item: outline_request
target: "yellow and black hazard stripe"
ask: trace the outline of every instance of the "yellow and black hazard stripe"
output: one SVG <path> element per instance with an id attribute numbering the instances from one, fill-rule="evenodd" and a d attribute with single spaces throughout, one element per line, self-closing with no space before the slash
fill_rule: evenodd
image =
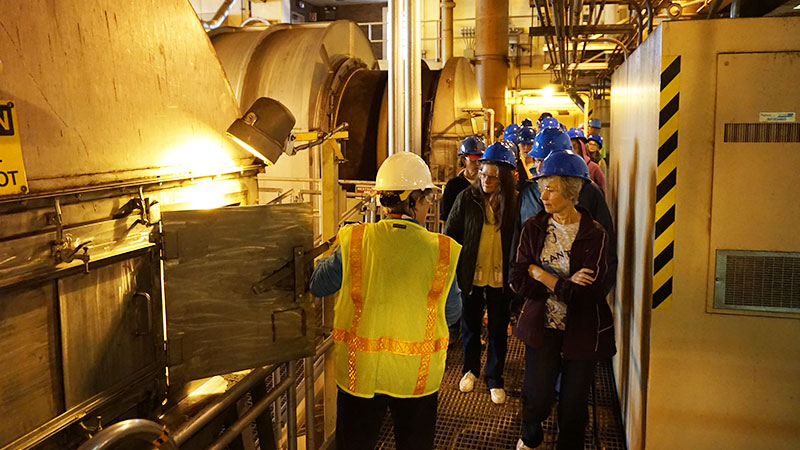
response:
<path id="1" fill-rule="evenodd" d="M 160 447 L 162 444 L 166 443 L 169 439 L 169 434 L 167 430 L 166 426 L 163 426 L 161 435 L 154 440 L 152 441 L 152 445 L 156 447 Z"/>
<path id="2" fill-rule="evenodd" d="M 658 153 L 655 219 L 654 267 L 653 290 L 653 308 L 670 306 L 673 290 L 674 230 L 676 203 L 677 159 L 678 137 L 680 74 L 681 56 L 662 56 L 661 65 L 660 87 L 659 142 Z"/>

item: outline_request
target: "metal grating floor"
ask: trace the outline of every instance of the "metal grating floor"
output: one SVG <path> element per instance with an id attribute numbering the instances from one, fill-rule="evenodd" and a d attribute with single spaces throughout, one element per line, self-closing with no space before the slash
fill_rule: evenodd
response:
<path id="1" fill-rule="evenodd" d="M 504 405 L 496 405 L 491 402 L 489 394 L 481 375 L 472 393 L 461 393 L 458 389 L 458 383 L 461 377 L 462 354 L 460 336 L 457 332 L 452 338 L 447 358 L 447 366 L 440 391 L 436 429 L 435 446 L 436 450 L 514 450 L 519 437 L 521 420 L 520 409 L 520 398 L 524 367 L 524 344 L 513 336 L 509 338 L 505 372 L 505 381 L 507 400 Z M 626 446 L 610 360 L 598 363 L 595 381 L 599 446 L 595 441 L 593 434 L 591 394 L 589 401 L 589 424 L 587 428 L 585 450 L 626 450 Z M 385 450 L 396 450 L 391 421 L 388 413 L 382 428 L 378 449 Z M 556 406 L 544 425 L 545 435 L 544 449 L 555 449 L 557 429 L 555 420 Z M 485 364 L 485 350 L 481 358 Z"/>

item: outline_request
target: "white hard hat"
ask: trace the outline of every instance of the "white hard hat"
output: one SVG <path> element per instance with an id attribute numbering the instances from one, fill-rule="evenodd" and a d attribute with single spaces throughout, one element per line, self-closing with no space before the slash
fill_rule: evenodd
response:
<path id="1" fill-rule="evenodd" d="M 411 152 L 398 152 L 387 158 L 380 167 L 377 172 L 375 188 L 378 191 L 399 191 L 433 189 L 438 189 L 433 183 L 429 167 L 420 156 Z"/>

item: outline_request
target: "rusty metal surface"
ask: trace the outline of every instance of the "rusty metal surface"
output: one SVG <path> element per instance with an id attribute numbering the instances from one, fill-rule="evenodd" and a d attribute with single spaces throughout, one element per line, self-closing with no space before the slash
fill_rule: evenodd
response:
<path id="1" fill-rule="evenodd" d="M 241 166 L 247 154 L 224 136 L 225 130 L 240 112 L 218 60 L 190 4 L 184 0 L 167 0 L 156 2 L 124 2 L 96 0 L 78 6 L 74 3 L 32 0 L 24 2 L 0 2 L 0 52 L 3 56 L 4 69 L 0 76 L 0 97 L 14 100 L 18 108 L 18 125 L 31 193 L 167 174 L 191 172 L 199 174 L 228 166 Z"/>
<path id="2" fill-rule="evenodd" d="M 435 179 L 446 181 L 455 174 L 457 167 L 457 150 L 460 140 L 467 136 L 474 134 L 473 124 L 478 127 L 478 132 L 485 132 L 482 118 L 472 121 L 469 114 L 461 111 L 465 108 L 479 108 L 483 107 L 474 72 L 470 64 L 465 58 L 455 57 L 450 59 L 442 70 L 438 80 L 434 102 L 430 132 L 431 140 L 431 154 L 430 163 Z"/>
<path id="3" fill-rule="evenodd" d="M 282 205 L 240 207 L 201 211 L 179 211 L 163 213 L 165 271 L 164 275 L 171 385 L 177 386 L 186 381 L 311 355 L 314 351 L 314 337 L 311 314 L 306 294 L 297 303 L 293 279 L 262 294 L 254 294 L 251 285 L 292 259 L 295 246 L 311 251 L 313 245 L 312 212 L 310 203 Z"/>
<path id="4" fill-rule="evenodd" d="M 160 297 L 153 287 L 151 255 L 147 254 L 93 270 L 88 274 L 79 274 L 63 278 L 58 281 L 58 294 L 60 307 L 64 382 L 64 395 L 67 409 L 74 406 L 128 378 L 138 371 L 155 363 L 157 350 L 153 343 L 159 341 L 153 337 L 160 332 Z"/>

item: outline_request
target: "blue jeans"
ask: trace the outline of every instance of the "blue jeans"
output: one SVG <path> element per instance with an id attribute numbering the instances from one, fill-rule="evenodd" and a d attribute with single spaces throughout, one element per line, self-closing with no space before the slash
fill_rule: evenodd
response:
<path id="1" fill-rule="evenodd" d="M 542 423 L 549 416 L 554 399 L 556 380 L 560 373 L 561 380 L 558 409 L 558 435 L 557 450 L 583 449 L 585 430 L 588 420 L 588 409 L 587 405 L 588 393 L 594 378 L 595 361 L 564 360 L 561 356 L 564 331 L 545 329 L 543 345 L 539 348 L 526 347 L 526 366 L 522 394 L 522 439 L 527 447 L 536 448 L 544 439 Z"/>
<path id="2" fill-rule="evenodd" d="M 489 389 L 504 387 L 503 374 L 507 349 L 507 329 L 510 318 L 510 297 L 503 293 L 503 288 L 481 287 L 472 287 L 471 293 L 467 294 L 462 291 L 463 307 L 461 325 L 464 361 L 462 374 L 469 371 L 478 377 L 480 373 L 481 337 L 484 308 L 487 309 L 489 338 L 485 370 L 485 380 Z"/>

